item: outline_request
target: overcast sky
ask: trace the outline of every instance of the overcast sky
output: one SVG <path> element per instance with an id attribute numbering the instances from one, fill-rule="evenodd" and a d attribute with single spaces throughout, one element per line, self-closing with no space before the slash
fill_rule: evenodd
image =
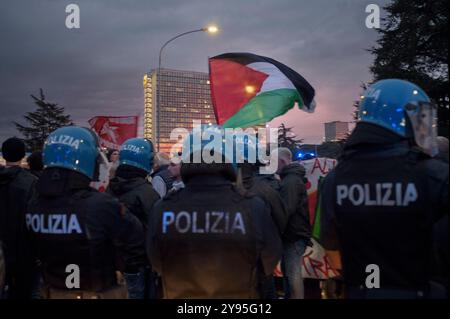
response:
<path id="1" fill-rule="evenodd" d="M 198 33 L 178 39 L 166 48 L 163 60 L 163 67 L 207 72 L 207 58 L 226 52 L 251 52 L 273 58 L 289 66 L 304 76 L 316 90 L 317 112 L 308 114 L 299 110 L 292 110 L 270 124 L 275 125 L 283 122 L 288 126 L 293 126 L 296 133 L 307 142 L 320 142 L 324 134 L 323 122 L 335 120 L 351 121 L 352 103 L 360 94 L 360 83 L 372 79 L 368 70 L 373 58 L 366 50 L 374 44 L 378 36 L 375 30 L 365 28 L 366 6 L 372 3 L 384 6 L 388 0 L 219 0 L 121 0 L 85 0 L 81 1 L 45 0 L 2 0 L 0 4 L 0 142 L 10 135 L 18 135 L 11 121 L 20 121 L 23 114 L 35 108 L 29 94 L 38 94 L 39 88 L 43 88 L 48 99 L 65 107 L 77 124 L 86 125 L 89 118 L 96 115 L 135 115 L 143 111 L 142 75 L 147 71 L 157 66 L 159 47 L 172 36 L 213 23 L 219 25 L 220 33 L 214 36 Z M 72 2 L 78 4 L 81 12 L 81 29 L 67 29 L 65 7 Z"/>

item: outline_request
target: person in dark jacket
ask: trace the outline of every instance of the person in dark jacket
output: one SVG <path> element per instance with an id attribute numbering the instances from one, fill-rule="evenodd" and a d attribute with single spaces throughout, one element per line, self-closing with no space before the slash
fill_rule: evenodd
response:
<path id="1" fill-rule="evenodd" d="M 98 178 L 98 168 L 103 159 L 95 133 L 85 128 L 69 126 L 58 129 L 50 134 L 45 143 L 43 154 L 45 167 L 37 186 L 37 192 L 28 205 L 25 221 L 31 236 L 30 245 L 36 250 L 36 254 L 42 265 L 45 298 L 55 299 L 126 298 L 126 288 L 118 284 L 115 261 L 118 254 L 124 259 L 126 273 L 136 273 L 142 263 L 143 228 L 139 220 L 114 198 L 108 194 L 99 192 L 89 186 L 90 182 Z"/>
<path id="2" fill-rule="evenodd" d="M 29 170 L 29 172 L 38 178 L 39 178 L 41 174 L 44 167 L 43 166 L 42 152 L 40 151 L 35 151 L 26 158 Z"/>
<path id="3" fill-rule="evenodd" d="M 152 265 L 160 274 L 162 278 L 165 298 L 260 298 L 258 290 L 258 275 L 261 271 L 270 276 L 281 256 L 281 241 L 267 205 L 259 197 L 242 196 L 232 184 L 237 177 L 232 164 L 226 163 L 222 151 L 219 159 L 207 165 L 202 158 L 200 163 L 193 163 L 193 159 L 197 157 L 195 152 L 201 152 L 207 141 L 203 141 L 201 146 L 188 143 L 188 147 L 183 147 L 183 160 L 180 172 L 186 187 L 162 199 L 155 206 L 149 222 L 150 230 L 148 237 L 148 252 Z M 187 140 L 192 140 L 192 134 Z"/>
<path id="4" fill-rule="evenodd" d="M 334 255 L 340 254 L 347 297 L 356 299 L 375 298 L 410 299 L 425 298 L 433 295 L 429 283 L 432 273 L 433 230 L 436 221 L 443 220 L 444 214 L 448 214 L 448 165 L 431 157 L 437 154 L 435 116 L 435 107 L 423 90 L 413 83 L 396 79 L 380 80 L 371 85 L 363 95 L 359 110 L 360 119 L 346 143 L 338 165 L 325 178 L 320 188 L 321 205 L 320 234 L 320 243 Z M 437 237 L 448 238 L 448 223 Z"/>
<path id="5" fill-rule="evenodd" d="M 132 138 L 123 143 L 120 150 L 120 158 L 119 165 L 116 172 L 116 176 L 110 181 L 107 192 L 115 197 L 128 208 L 130 212 L 136 216 L 146 230 L 149 215 L 155 202 L 160 198 L 147 178 L 151 171 L 153 163 L 153 144 L 148 140 L 140 138 Z M 145 257 L 141 268 L 137 274 L 131 274 L 125 273 L 125 277 L 127 284 L 130 299 L 136 299 L 155 298 L 155 280 L 150 265 Z M 142 255 L 146 256 L 144 241 L 142 247 Z"/>
<path id="6" fill-rule="evenodd" d="M 0 240 L 3 244 L 6 274 L 4 298 L 27 299 L 32 297 L 33 284 L 36 273 L 36 269 L 27 244 L 27 234 L 25 226 L 25 215 L 28 200 L 32 197 L 36 181 L 36 177 L 31 174 L 26 170 L 20 167 L 21 162 L 25 155 L 25 145 L 19 138 L 9 138 L 2 145 L 2 153 L 6 163 L 6 167 L 0 167 Z"/>
<path id="7" fill-rule="evenodd" d="M 280 195 L 279 190 L 281 189 L 281 185 L 277 187 L 278 182 L 273 175 L 259 175 L 259 165 L 248 163 L 238 164 L 240 175 L 242 180 L 241 184 L 243 189 L 249 193 L 260 197 L 265 200 L 271 209 L 271 215 L 278 230 L 281 238 L 283 236 L 287 223 L 287 212 L 283 201 Z"/>
<path id="8" fill-rule="evenodd" d="M 312 245 L 311 240 L 311 226 L 309 218 L 308 203 L 308 198 L 306 188 L 305 168 L 296 162 L 292 162 L 292 154 L 290 150 L 286 148 L 278 148 L 278 168 L 277 172 L 281 179 L 280 195 L 285 205 L 287 212 L 287 225 L 283 235 L 284 251 L 281 267 L 283 274 L 285 290 L 285 298 L 292 299 L 304 299 L 304 287 L 301 269 L 302 262 L 302 258 L 307 246 Z"/>
<path id="9" fill-rule="evenodd" d="M 237 134 L 235 139 L 237 145 L 236 150 L 240 158 L 238 164 L 237 186 L 243 191 L 251 195 L 256 195 L 262 198 L 270 208 L 270 212 L 273 220 L 278 229 L 279 237 L 282 238 L 287 222 L 287 213 L 282 200 L 279 194 L 280 186 L 279 181 L 275 179 L 274 174 L 264 174 L 263 167 L 264 165 L 257 156 L 258 150 L 258 140 L 257 136 L 253 136 L 246 133 Z M 260 280 L 261 284 L 261 296 L 265 299 L 275 299 L 276 295 L 275 282 L 272 274 L 266 277 L 262 276 Z"/>
<path id="10" fill-rule="evenodd" d="M 241 181 L 237 184 L 250 195 L 256 195 L 262 198 L 269 207 L 272 218 L 278 230 L 279 237 L 282 238 L 287 222 L 287 213 L 283 202 L 279 194 L 279 189 L 275 186 L 278 181 L 274 180 L 273 175 L 259 175 L 259 164 L 246 162 L 238 165 L 239 169 L 239 174 Z M 276 295 L 274 279 L 272 273 L 268 276 L 261 279 L 261 294 L 264 299 L 275 299 Z"/>

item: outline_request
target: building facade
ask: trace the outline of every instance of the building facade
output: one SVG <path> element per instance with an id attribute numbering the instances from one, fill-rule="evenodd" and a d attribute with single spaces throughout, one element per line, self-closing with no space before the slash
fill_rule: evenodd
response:
<path id="1" fill-rule="evenodd" d="M 203 124 L 216 124 L 216 121 L 210 95 L 209 77 L 208 73 L 189 71 L 166 69 L 161 69 L 159 79 L 157 69 L 156 69 L 144 75 L 143 86 L 144 84 L 144 137 L 152 140 L 157 149 L 159 144 L 159 151 L 169 153 L 172 147 L 177 141 L 170 140 L 170 134 L 176 128 L 184 128 L 190 131 L 193 125 L 193 120 L 199 120 Z M 158 105 L 157 89 L 160 90 L 159 102 L 161 106 Z M 160 133 L 160 138 L 158 135 L 158 119 L 160 119 L 159 127 Z"/>
<path id="2" fill-rule="evenodd" d="M 338 121 L 334 121 L 332 122 L 324 123 L 325 129 L 325 142 L 327 142 L 338 141 L 346 138 L 348 133 L 349 133 L 349 123 L 347 122 Z"/>

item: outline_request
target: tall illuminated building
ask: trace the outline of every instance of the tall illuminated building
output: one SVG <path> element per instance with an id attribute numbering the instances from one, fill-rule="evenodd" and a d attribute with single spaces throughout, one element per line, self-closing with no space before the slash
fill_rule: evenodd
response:
<path id="1" fill-rule="evenodd" d="M 144 137 L 152 140 L 156 148 L 159 143 L 159 151 L 169 153 L 173 144 L 177 141 L 170 141 L 170 134 L 174 128 L 184 128 L 188 130 L 192 130 L 193 120 L 200 120 L 202 124 L 216 124 L 215 117 L 210 94 L 209 77 L 208 73 L 201 72 L 166 69 L 161 69 L 159 79 L 157 69 L 156 69 L 144 75 L 143 83 L 144 89 Z M 160 121 L 160 140 L 158 137 L 158 99 L 156 93 L 157 88 L 161 89 L 159 95 L 160 109 L 159 117 Z"/>

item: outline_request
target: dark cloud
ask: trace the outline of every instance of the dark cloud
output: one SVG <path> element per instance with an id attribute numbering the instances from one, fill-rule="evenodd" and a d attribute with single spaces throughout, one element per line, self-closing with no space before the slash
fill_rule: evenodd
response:
<path id="1" fill-rule="evenodd" d="M 20 120 L 22 115 L 34 108 L 30 95 L 43 88 L 49 99 L 65 107 L 77 123 L 85 125 L 90 117 L 103 114 L 119 115 L 138 114 L 143 108 L 142 75 L 148 70 L 157 66 L 158 51 L 164 41 L 181 32 L 201 27 L 209 23 L 217 23 L 221 29 L 221 33 L 213 37 L 200 33 L 181 38 L 169 45 L 164 54 L 164 66 L 174 68 L 207 71 L 207 57 L 226 52 L 247 51 L 272 57 L 290 66 L 305 76 L 316 87 L 318 106 L 315 114 L 291 111 L 289 115 L 275 120 L 274 125 L 284 121 L 309 141 L 318 142 L 323 135 L 323 122 L 333 120 L 350 120 L 353 100 L 358 96 L 360 82 L 370 80 L 368 69 L 372 59 L 366 49 L 373 45 L 377 37 L 376 31 L 365 28 L 365 6 L 370 3 L 386 4 L 387 0 L 332 0 L 307 1 L 293 0 L 169 1 L 165 0 L 81 1 L 34 1 L 10 0 L 0 2 L 0 38 L 2 45 L 0 52 L 0 106 L 2 115 L 0 119 L 0 142 L 7 136 L 17 134 L 11 122 Z M 78 3 L 81 13 L 81 29 L 71 31 L 65 27 L 65 7 L 70 3 Z"/>

